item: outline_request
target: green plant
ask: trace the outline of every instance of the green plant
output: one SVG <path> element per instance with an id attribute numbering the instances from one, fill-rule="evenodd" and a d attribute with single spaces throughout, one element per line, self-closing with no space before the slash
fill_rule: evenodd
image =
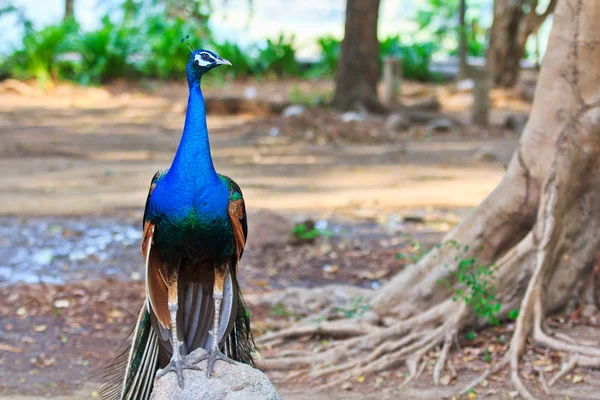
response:
<path id="1" fill-rule="evenodd" d="M 353 299 L 348 309 L 340 307 L 334 307 L 332 310 L 341 314 L 345 318 L 353 319 L 354 318 L 358 318 L 365 314 L 364 313 L 370 309 L 370 305 L 366 303 L 363 303 L 364 299 L 362 296 L 358 296 Z"/>
<path id="2" fill-rule="evenodd" d="M 258 68 L 258 60 L 250 55 L 254 51 L 253 46 L 244 50 L 237 44 L 229 41 L 225 41 L 221 43 L 213 42 L 212 45 L 214 51 L 221 57 L 230 61 L 233 65 L 226 68 L 218 69 L 225 77 L 234 78 L 242 78 L 254 75 Z"/>
<path id="3" fill-rule="evenodd" d="M 101 20 L 102 26 L 97 30 L 84 33 L 76 40 L 76 47 L 81 56 L 81 60 L 76 69 L 75 74 L 72 79 L 77 80 L 84 85 L 105 83 L 116 78 L 125 78 L 132 77 L 135 73 L 135 67 L 128 61 L 131 55 L 139 52 L 139 29 L 126 23 L 118 26 L 111 21 L 107 14 Z"/>
<path id="4" fill-rule="evenodd" d="M 490 324 L 498 326 L 499 322 L 497 315 L 501 308 L 501 303 L 496 300 L 495 296 L 496 288 L 493 284 L 495 268 L 495 264 L 479 264 L 476 258 L 472 257 L 462 258 L 458 256 L 454 258 L 458 262 L 456 270 L 450 272 L 450 278 L 443 281 L 447 289 L 453 293 L 453 301 L 463 300 L 468 307 L 472 308 L 475 315 L 479 318 L 487 319 Z M 462 247 L 454 241 L 444 243 L 456 248 L 456 250 L 462 250 L 466 254 L 469 250 L 469 246 Z M 438 281 L 438 285 L 442 285 L 442 281 Z M 447 264 L 445 268 L 450 268 Z"/>
<path id="5" fill-rule="evenodd" d="M 289 99 L 292 104 L 301 104 L 307 106 L 317 106 L 326 103 L 329 96 L 329 93 L 319 91 L 305 92 L 296 84 L 289 89 L 288 94 Z"/>
<path id="6" fill-rule="evenodd" d="M 283 34 L 281 34 L 276 40 L 267 39 L 265 47 L 260 50 L 259 57 L 259 64 L 261 71 L 269 75 L 282 76 L 293 76 L 298 74 L 298 67 L 295 55 L 295 49 L 293 44 L 294 40 L 294 35 L 289 40 L 285 38 Z"/>
<path id="7" fill-rule="evenodd" d="M 325 229 L 319 229 L 310 221 L 307 222 L 299 223 L 295 223 L 292 234 L 299 240 L 306 241 L 310 241 L 315 239 L 318 237 L 332 237 L 332 233 Z"/>
<path id="8" fill-rule="evenodd" d="M 51 25 L 36 31 L 28 20 L 23 21 L 25 30 L 22 41 L 21 49 L 14 52 L 8 60 L 10 73 L 19 79 L 36 78 L 40 87 L 45 88 L 52 80 L 63 76 L 66 71 L 72 70 L 72 61 L 59 58 L 73 49 L 68 45 L 72 43 L 70 39 L 78 31 L 78 25 L 72 18 L 58 25 Z"/>
<path id="9" fill-rule="evenodd" d="M 332 77 L 336 75 L 340 56 L 341 41 L 331 36 L 323 36 L 325 37 L 318 38 L 317 41 L 321 49 L 321 61 L 310 69 L 308 73 L 309 76 L 318 76 L 316 77 L 325 76 Z"/>
<path id="10" fill-rule="evenodd" d="M 431 42 L 415 43 L 408 45 L 403 45 L 400 40 L 399 35 L 384 38 L 380 43 L 380 58 L 382 59 L 388 56 L 400 57 L 402 61 L 402 74 L 405 79 L 413 80 L 426 81 L 439 80 L 439 78 L 430 71 L 430 66 L 432 57 L 439 47 L 436 43 Z"/>
<path id="11" fill-rule="evenodd" d="M 431 248 L 425 249 L 422 244 L 418 239 L 414 239 L 411 234 L 402 234 L 403 238 L 407 240 L 410 244 L 409 246 L 409 250 L 405 252 L 401 252 L 397 253 L 396 258 L 399 260 L 406 259 L 409 263 L 413 264 L 418 262 L 421 258 L 431 251 Z"/>
<path id="12" fill-rule="evenodd" d="M 279 303 L 277 303 L 277 304 L 273 306 L 269 312 L 269 315 L 273 316 L 284 317 L 290 317 L 293 315 L 283 304 Z"/>
<path id="13" fill-rule="evenodd" d="M 197 38 L 200 37 L 197 30 L 193 29 L 184 19 L 178 17 L 172 18 L 166 18 L 162 15 L 156 14 L 145 19 L 145 29 L 142 33 L 147 40 L 144 46 L 143 54 L 143 58 L 140 69 L 144 76 L 161 79 L 173 79 L 180 78 L 185 75 L 189 53 L 188 48 L 180 43 L 180 39 L 190 34 L 194 36 L 193 42 L 198 49 L 203 45 Z"/>

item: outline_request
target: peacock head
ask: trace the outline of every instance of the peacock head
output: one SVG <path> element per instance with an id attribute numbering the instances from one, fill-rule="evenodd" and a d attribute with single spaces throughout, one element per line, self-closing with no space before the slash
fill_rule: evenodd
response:
<path id="1" fill-rule="evenodd" d="M 218 56 L 210 51 L 201 49 L 199 50 L 192 51 L 187 68 L 187 77 L 190 88 L 195 84 L 199 84 L 200 80 L 204 73 L 220 65 L 232 65 L 229 61 Z"/>

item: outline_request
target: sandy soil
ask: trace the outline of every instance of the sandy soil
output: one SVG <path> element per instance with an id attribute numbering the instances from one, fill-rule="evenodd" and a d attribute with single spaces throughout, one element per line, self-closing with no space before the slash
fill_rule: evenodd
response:
<path id="1" fill-rule="evenodd" d="M 151 95 L 122 90 L 113 93 L 104 89 L 83 89 L 67 87 L 52 95 L 0 93 L 0 169 L 11 172 L 0 175 L 0 214 L 33 215 L 81 214 L 93 212 L 108 212 L 125 208 L 139 209 L 145 200 L 150 180 L 155 171 L 169 165 L 177 146 L 183 124 L 186 92 L 170 90 L 163 95 Z M 248 207 L 285 211 L 319 210 L 328 212 L 355 208 L 396 209 L 435 207 L 474 207 L 499 183 L 516 142 L 516 134 L 485 139 L 452 135 L 413 140 L 407 135 L 387 144 L 341 144 L 320 146 L 269 134 L 274 126 L 265 125 L 248 132 L 243 128 L 254 117 L 246 115 L 231 116 L 209 116 L 208 121 L 215 164 L 220 172 L 232 177 L 242 186 Z M 496 162 L 474 162 L 480 152 L 492 152 Z"/>

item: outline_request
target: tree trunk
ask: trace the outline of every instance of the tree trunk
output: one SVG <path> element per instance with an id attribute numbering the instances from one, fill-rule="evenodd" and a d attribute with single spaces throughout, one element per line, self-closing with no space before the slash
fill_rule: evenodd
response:
<path id="1" fill-rule="evenodd" d="M 378 13 L 380 0 L 347 0 L 345 30 L 345 35 L 341 44 L 339 65 L 336 80 L 336 85 L 333 105 L 337 108 L 343 110 L 354 110 L 364 108 L 370 111 L 378 111 L 382 109 L 378 100 L 377 91 L 377 86 L 379 79 L 379 44 L 377 36 L 377 29 Z"/>
<path id="2" fill-rule="evenodd" d="M 459 13 L 459 66 L 458 79 L 464 79 L 468 77 L 468 73 L 467 68 L 468 68 L 467 59 L 467 32 L 465 19 L 466 9 L 466 0 L 460 0 Z"/>
<path id="3" fill-rule="evenodd" d="M 64 20 L 75 17 L 74 16 L 74 4 L 75 0 L 65 0 L 65 5 Z"/>
<path id="4" fill-rule="evenodd" d="M 564 337 L 555 337 L 545 331 L 542 322 L 546 314 L 563 308 L 577 301 L 591 276 L 600 239 L 600 88 L 600 43 L 600 0 L 560 0 L 556 12 L 548 49 L 542 67 L 529 120 L 503 180 L 472 214 L 450 232 L 443 241 L 415 265 L 406 267 L 381 289 L 368 298 L 372 309 L 357 323 L 346 320 L 334 320 L 309 330 L 305 324 L 301 335 L 308 334 L 350 338 L 310 356 L 267 360 L 266 367 L 285 368 L 322 363 L 330 366 L 314 369 L 312 376 L 338 375 L 333 382 L 343 382 L 354 377 L 392 368 L 400 362 L 408 363 L 410 377 L 416 376 L 422 355 L 442 345 L 432 377 L 438 383 L 456 334 L 468 325 L 481 325 L 489 322 L 466 300 L 452 298 L 456 289 L 461 289 L 472 299 L 474 288 L 456 283 L 456 273 L 462 260 L 477 259 L 477 265 L 491 265 L 493 293 L 501 306 L 496 317 L 502 320 L 514 309 L 520 310 L 509 350 L 500 365 L 510 365 L 512 384 L 527 399 L 534 398 L 521 381 L 518 374 L 519 360 L 528 337 L 542 345 L 574 354 L 573 364 L 600 365 L 600 348 Z M 299 326 L 260 338 L 266 344 L 299 333 Z M 448 291 L 439 282 L 451 282 Z"/>
<path id="5" fill-rule="evenodd" d="M 520 71 L 520 62 L 525 54 L 525 46 L 530 35 L 537 32 L 542 24 L 555 8 L 557 0 L 551 0 L 546 10 L 541 14 L 537 14 L 536 9 L 538 5 L 538 0 L 494 0 L 494 21 L 491 29 L 490 42 L 488 50 L 488 64 L 492 70 L 495 86 L 512 87 L 518 83 Z"/>

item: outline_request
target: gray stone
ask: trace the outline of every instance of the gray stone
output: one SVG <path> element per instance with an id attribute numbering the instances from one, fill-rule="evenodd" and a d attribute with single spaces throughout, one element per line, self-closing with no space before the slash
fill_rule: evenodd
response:
<path id="1" fill-rule="evenodd" d="M 283 216 L 274 212 L 266 210 L 259 210 L 248 215 L 248 224 L 249 230 L 248 235 L 247 248 L 264 248 L 269 247 L 282 246 L 293 242 L 294 238 L 293 234 L 294 224 L 289 220 Z"/>
<path id="2" fill-rule="evenodd" d="M 455 128 L 454 122 L 449 119 L 443 118 L 439 118 L 434 120 L 433 120 L 428 124 L 426 129 L 430 132 L 449 132 L 453 131 Z"/>
<path id="3" fill-rule="evenodd" d="M 520 91 L 520 95 L 521 99 L 522 99 L 529 102 L 533 102 L 535 94 L 536 85 L 536 81 L 531 81 L 533 82 L 522 82 L 519 87 Z"/>
<path id="4" fill-rule="evenodd" d="M 528 120 L 528 116 L 523 114 L 514 114 L 508 116 L 505 121 L 505 128 L 517 133 L 522 133 L 525 127 Z"/>
<path id="5" fill-rule="evenodd" d="M 206 374 L 207 360 L 199 362 L 200 370 L 184 370 L 183 374 L 184 380 L 184 389 L 179 388 L 176 374 L 171 372 L 155 380 L 151 400 L 197 400 L 201 399 L 208 400 L 279 400 L 280 398 L 275 389 L 268 379 L 262 372 L 247 365 L 239 363 L 232 364 L 218 360 L 214 366 L 214 376 L 208 378 Z M 202 348 L 192 354 L 199 357 L 206 353 Z"/>
<path id="6" fill-rule="evenodd" d="M 342 121 L 345 122 L 357 122 L 364 121 L 365 118 L 361 113 L 357 112 L 350 111 L 345 113 L 341 116 Z"/>
<path id="7" fill-rule="evenodd" d="M 458 81 L 455 86 L 456 91 L 459 92 L 468 92 L 473 90 L 475 85 L 475 83 L 473 79 L 465 79 Z"/>
<path id="8" fill-rule="evenodd" d="M 478 162 L 491 162 L 498 161 L 498 159 L 497 155 L 490 151 L 482 150 L 476 153 L 474 157 L 474 160 Z"/>
<path id="9" fill-rule="evenodd" d="M 402 131 L 407 129 L 411 126 L 411 122 L 409 117 L 404 114 L 400 113 L 393 113 L 388 116 L 385 123 L 385 127 L 389 130 L 396 131 Z"/>
<path id="10" fill-rule="evenodd" d="M 284 117 L 290 117 L 300 115 L 304 113 L 305 111 L 305 107 L 301 105 L 290 105 L 283 110 L 282 115 Z"/>

